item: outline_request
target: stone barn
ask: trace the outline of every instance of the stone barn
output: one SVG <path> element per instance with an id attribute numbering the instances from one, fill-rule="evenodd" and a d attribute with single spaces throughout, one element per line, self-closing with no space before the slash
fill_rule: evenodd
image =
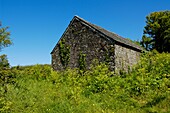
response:
<path id="1" fill-rule="evenodd" d="M 67 67 L 74 68 L 84 68 L 88 69 L 90 65 L 94 59 L 98 59 L 99 62 L 105 62 L 109 65 L 111 70 L 113 71 L 117 71 L 122 70 L 127 71 L 128 68 L 137 63 L 138 59 L 139 61 L 140 54 L 143 50 L 141 47 L 135 44 L 129 40 L 122 37 L 112 32 L 106 30 L 98 26 L 88 22 L 85 20 L 77 16 L 74 16 L 67 28 L 54 48 L 51 53 L 52 57 L 52 66 L 54 70 L 63 70 Z"/>

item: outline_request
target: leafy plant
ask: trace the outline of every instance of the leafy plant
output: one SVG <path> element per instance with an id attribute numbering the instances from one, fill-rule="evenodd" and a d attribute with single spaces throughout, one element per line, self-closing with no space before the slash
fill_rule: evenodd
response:
<path id="1" fill-rule="evenodd" d="M 61 41 L 60 39 L 59 46 L 59 52 L 60 60 L 64 68 L 66 68 L 69 62 L 70 58 L 70 47 L 66 45 L 65 40 L 66 39 L 62 39 Z"/>
<path id="2" fill-rule="evenodd" d="M 81 52 L 80 52 L 78 61 L 80 72 L 80 73 L 85 71 L 86 69 L 86 54 L 84 54 Z"/>
<path id="3" fill-rule="evenodd" d="M 83 76 L 79 73 L 79 69 L 67 69 L 63 71 L 53 71 L 49 65 L 18 66 L 12 67 L 12 71 L 8 72 L 4 71 L 5 75 L 10 75 L 15 76 L 15 81 L 6 84 L 7 91 L 5 96 L 0 96 L 0 112 L 10 112 L 14 113 L 23 112 L 29 113 L 32 112 L 39 113 L 39 112 L 43 113 L 64 112 L 72 113 L 81 112 L 113 112 L 118 113 L 122 112 L 133 113 L 140 112 L 144 113 L 151 112 L 157 112 L 161 113 L 166 112 L 170 112 L 170 54 L 166 53 L 161 54 L 153 51 L 153 52 L 144 53 L 141 58 L 140 62 L 135 66 L 130 73 L 123 73 L 123 75 L 117 75 L 111 72 L 106 64 L 95 61 L 91 65 L 89 70 L 84 71 Z M 3 93 L 1 89 L 0 94 Z"/>
<path id="4" fill-rule="evenodd" d="M 7 55 L 3 54 L 5 55 L 1 55 L 0 58 L 0 70 L 6 69 L 9 68 L 10 65 L 9 64 L 7 57 Z"/>

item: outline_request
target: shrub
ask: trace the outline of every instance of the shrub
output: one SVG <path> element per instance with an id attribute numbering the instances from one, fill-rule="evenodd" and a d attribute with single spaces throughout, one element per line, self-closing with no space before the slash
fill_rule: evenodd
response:
<path id="1" fill-rule="evenodd" d="M 0 108 L 1 112 L 11 112 L 13 113 L 24 112 L 28 113 L 33 112 L 37 113 L 41 112 L 43 113 L 47 112 L 51 113 L 56 112 L 64 112 L 68 113 L 73 112 L 73 113 L 80 112 L 116 112 L 114 113 L 126 112 L 131 113 L 140 112 L 144 113 L 149 112 L 170 112 L 170 103 L 169 105 L 170 97 L 170 54 L 164 53 L 149 52 L 144 54 L 139 62 L 133 69 L 130 73 L 123 73 L 123 75 L 115 75 L 114 73 L 110 72 L 107 65 L 102 63 L 96 62 L 91 66 L 89 70 L 84 71 L 84 73 L 80 73 L 78 69 L 68 69 L 59 72 L 53 71 L 49 65 L 20 66 L 14 67 L 11 69 L 10 73 L 5 71 L 3 72 L 6 76 L 8 75 L 15 76 L 13 80 L 16 82 L 11 82 L 6 85 L 7 91 L 5 95 L 0 97 Z"/>

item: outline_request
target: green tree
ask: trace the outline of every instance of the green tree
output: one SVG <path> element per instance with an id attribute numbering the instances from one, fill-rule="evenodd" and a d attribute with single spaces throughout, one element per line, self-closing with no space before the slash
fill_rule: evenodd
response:
<path id="1" fill-rule="evenodd" d="M 7 31 L 8 27 L 2 27 L 1 22 L 0 24 L 0 51 L 2 51 L 2 49 L 11 45 L 12 43 L 12 42 L 9 36 L 10 36 L 10 32 Z M 1 55 L 0 58 L 0 67 L 2 70 L 2 67 L 6 67 L 4 68 L 9 67 L 9 62 L 8 64 L 7 56 L 5 55 Z"/>
<path id="2" fill-rule="evenodd" d="M 141 40 L 140 45 L 146 49 L 146 50 L 150 50 L 151 48 L 152 47 L 150 41 L 151 43 L 151 38 L 146 36 L 147 35 L 143 35 L 142 38 L 142 42 Z"/>
<path id="3" fill-rule="evenodd" d="M 144 28 L 144 34 L 142 38 L 141 45 L 148 50 L 152 50 L 155 49 L 159 52 L 170 52 L 170 48 L 169 50 L 170 44 L 170 11 L 162 11 L 158 12 L 154 12 L 150 14 L 146 17 L 146 26 Z"/>
<path id="4" fill-rule="evenodd" d="M 10 36 L 10 32 L 6 31 L 8 28 L 9 27 L 1 27 L 1 22 L 0 25 L 0 50 L 1 50 L 5 47 L 7 47 L 12 44 L 12 42 L 9 36 Z"/>
<path id="5" fill-rule="evenodd" d="M 5 95 L 7 92 L 7 87 L 8 83 L 12 83 L 13 80 L 12 73 L 10 70 L 6 70 L 6 68 L 9 68 L 9 65 L 8 60 L 6 55 L 0 55 L 0 112 L 7 112 L 7 111 L 9 108 L 8 101 L 6 101 L 5 96 Z M 0 50 L 1 52 L 3 48 L 7 47 L 12 44 L 12 40 L 11 42 L 9 35 L 10 37 L 10 32 L 7 31 L 8 27 L 2 27 L 1 22 L 0 25 Z"/>
<path id="6" fill-rule="evenodd" d="M 0 56 L 0 70 L 5 68 L 9 68 L 9 63 L 7 57 L 8 56 L 4 54 Z"/>

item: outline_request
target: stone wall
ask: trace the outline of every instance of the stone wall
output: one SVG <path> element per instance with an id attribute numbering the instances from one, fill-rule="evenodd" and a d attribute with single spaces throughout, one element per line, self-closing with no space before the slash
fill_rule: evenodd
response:
<path id="1" fill-rule="evenodd" d="M 63 64 L 61 62 L 61 58 L 59 54 L 60 52 L 59 46 L 59 42 L 63 39 L 65 40 L 65 46 L 69 47 L 70 49 L 70 54 L 69 52 L 70 59 L 68 64 L 67 67 L 74 68 L 78 68 L 79 66 L 79 60 L 80 54 L 84 54 L 86 55 L 85 60 L 87 70 L 90 66 L 90 65 L 94 59 L 98 59 L 100 63 L 101 62 L 105 62 L 109 64 L 110 66 L 110 70 L 116 70 L 118 73 L 120 69 L 121 70 L 128 71 L 128 68 L 137 63 L 138 59 L 139 61 L 140 52 L 138 52 L 134 49 L 127 47 L 122 44 L 116 42 L 112 39 L 101 33 L 95 29 L 85 23 L 85 22 L 74 19 L 70 24 L 54 49 L 52 53 L 52 66 L 54 70 L 63 70 L 64 68 Z"/>
<path id="2" fill-rule="evenodd" d="M 140 52 L 138 52 L 135 50 L 127 48 L 117 44 L 115 44 L 115 68 L 116 72 L 119 72 L 120 69 L 126 71 L 135 64 L 136 64 L 140 57 Z"/>
<path id="3" fill-rule="evenodd" d="M 65 45 L 70 47 L 70 60 L 68 66 L 68 67 L 73 68 L 79 67 L 78 58 L 79 60 L 80 53 L 82 53 L 86 55 L 85 60 L 86 58 L 86 68 L 89 68 L 90 66 L 90 65 L 94 59 L 98 59 L 101 62 L 108 60 L 108 52 L 111 51 L 109 50 L 114 48 L 114 41 L 111 40 L 107 37 L 99 33 L 94 29 L 89 26 L 83 24 L 86 24 L 82 22 L 75 19 L 68 27 L 63 35 L 61 39 L 65 39 L 66 43 L 67 44 Z M 62 65 L 60 58 L 59 51 L 59 42 L 52 54 L 52 66 L 54 70 L 63 70 L 64 68 Z M 109 63 L 111 66 L 111 67 L 113 71 L 114 65 L 114 51 L 113 54 L 110 54 L 109 59 Z"/>

